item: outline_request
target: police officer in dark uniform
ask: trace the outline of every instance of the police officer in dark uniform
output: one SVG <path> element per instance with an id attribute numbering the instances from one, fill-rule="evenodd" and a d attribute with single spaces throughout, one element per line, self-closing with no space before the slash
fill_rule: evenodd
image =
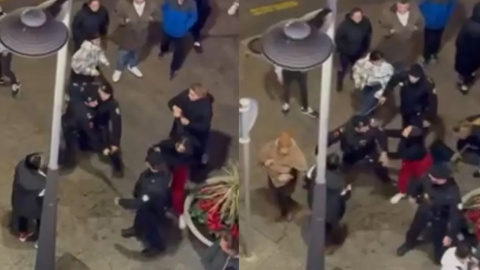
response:
<path id="1" fill-rule="evenodd" d="M 120 151 L 120 143 L 122 132 L 122 120 L 118 102 L 113 98 L 113 89 L 107 85 L 103 84 L 98 86 L 98 92 L 100 99 L 95 118 L 96 127 L 100 134 L 101 142 L 103 149 L 103 155 L 109 157 L 112 165 L 115 177 L 123 177 L 123 163 Z"/>
<path id="2" fill-rule="evenodd" d="M 344 125 L 339 128 L 332 131 L 328 134 L 328 147 L 340 141 L 340 146 L 343 153 L 342 159 L 342 163 L 347 170 L 352 166 L 362 161 L 366 161 L 369 164 L 373 165 L 374 173 L 384 182 L 391 182 L 391 181 L 387 167 L 388 159 L 388 146 L 387 137 L 384 131 L 378 126 L 374 119 L 363 115 L 355 115 Z"/>
<path id="3" fill-rule="evenodd" d="M 437 113 L 438 101 L 435 88 L 435 84 L 431 78 L 427 77 L 423 69 L 419 64 L 415 64 L 408 71 L 399 73 L 393 76 L 389 82 L 384 93 L 386 95 L 392 92 L 395 87 L 400 86 L 400 113 L 402 117 L 402 129 L 411 125 L 429 127 L 432 122 L 436 119 Z M 383 97 L 380 102 L 385 102 L 385 97 Z"/>
<path id="4" fill-rule="evenodd" d="M 327 243 L 332 243 L 333 237 L 340 230 L 340 223 L 346 211 L 346 204 L 350 197 L 351 193 L 351 185 L 346 185 L 345 181 L 345 177 L 339 170 L 341 162 L 339 155 L 335 154 L 330 154 L 327 156 L 326 173 L 325 177 L 327 190 L 326 191 L 327 196 L 326 203 L 326 211 L 325 222 L 326 220 L 325 229 Z M 305 178 L 305 187 L 307 190 L 307 198 L 310 209 L 312 208 L 314 188 L 316 176 L 316 165 L 313 165 L 308 171 Z M 318 153 L 318 147 L 315 152 Z"/>
<path id="5" fill-rule="evenodd" d="M 76 160 L 76 155 L 78 150 L 86 151 L 91 150 L 98 152 L 102 151 L 99 139 L 95 131 L 94 124 L 95 110 L 98 105 L 98 93 L 96 87 L 86 87 L 76 98 L 72 99 L 68 102 L 66 110 L 62 117 L 62 130 L 64 142 L 60 155 L 61 164 L 67 167 L 75 165 Z"/>
<path id="6" fill-rule="evenodd" d="M 414 218 L 407 232 L 405 243 L 400 246 L 397 250 L 397 255 L 402 256 L 415 247 L 421 234 L 430 222 L 431 238 L 434 251 L 434 260 L 438 265 L 446 248 L 452 244 L 456 239 L 462 223 L 462 215 L 460 209 L 461 197 L 459 189 L 447 164 L 439 163 L 434 165 L 426 175 L 420 181 L 412 181 L 407 192 L 412 201 L 416 201 L 418 205 Z"/>
<path id="7" fill-rule="evenodd" d="M 133 194 L 133 198 L 116 198 L 115 203 L 126 209 L 132 209 L 136 210 L 133 227 L 122 230 L 121 234 L 123 238 L 136 237 L 144 244 L 144 248 L 141 253 L 146 257 L 152 257 L 158 255 L 165 250 L 166 246 L 164 239 L 163 230 L 166 210 L 169 204 L 171 175 L 164 162 L 161 152 L 150 149 L 146 159 L 147 168 L 140 176 L 135 186 Z"/>

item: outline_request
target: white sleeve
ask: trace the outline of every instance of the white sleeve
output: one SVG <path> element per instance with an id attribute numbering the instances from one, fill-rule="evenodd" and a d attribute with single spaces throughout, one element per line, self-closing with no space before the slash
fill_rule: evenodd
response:
<path id="1" fill-rule="evenodd" d="M 43 197 L 45 194 L 45 189 L 43 189 L 38 195 L 38 197 Z"/>
<path id="2" fill-rule="evenodd" d="M 283 80 L 283 73 L 282 75 L 283 69 L 280 67 L 275 65 L 274 67 L 274 71 L 276 75 L 278 80 L 281 81 Z"/>

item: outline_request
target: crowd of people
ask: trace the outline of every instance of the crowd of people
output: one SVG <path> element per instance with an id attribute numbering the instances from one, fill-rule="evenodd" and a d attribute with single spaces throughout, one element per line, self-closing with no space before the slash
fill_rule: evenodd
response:
<path id="1" fill-rule="evenodd" d="M 77 166 L 81 157 L 78 152 L 85 152 L 100 156 L 100 160 L 111 164 L 114 178 L 124 178 L 124 162 L 122 156 L 122 134 L 124 129 L 119 101 L 115 98 L 114 87 L 104 77 L 100 66 L 109 66 L 110 62 L 105 53 L 110 27 L 110 15 L 117 15 L 120 29 L 116 64 L 112 79 L 114 83 L 119 82 L 124 68 L 140 79 L 143 75 L 139 68 L 138 56 L 148 39 L 149 24 L 158 24 L 158 31 L 163 32 L 159 53 L 160 58 L 173 48 L 170 78 L 173 79 L 181 67 L 185 58 L 185 44 L 188 35 L 192 35 L 196 52 L 202 54 L 202 30 L 210 13 L 209 0 L 164 0 L 160 6 L 153 0 L 119 0 L 113 14 L 98 0 L 87 0 L 76 14 L 72 22 L 72 40 L 71 75 L 66 95 L 65 108 L 62 118 L 62 143 L 58 160 L 63 171 Z M 183 208 L 187 182 L 192 168 L 204 166 L 208 163 L 207 146 L 211 128 L 214 98 L 202 84 L 194 83 L 167 102 L 173 121 L 169 136 L 153 143 L 146 153 L 146 169 L 141 173 L 130 198 L 116 198 L 114 203 L 123 208 L 135 211 L 134 225 L 121 231 L 123 238 L 135 237 L 145 244 L 141 254 L 149 259 L 165 252 L 168 244 L 165 240 L 165 219 L 170 218 L 177 222 L 180 229 L 186 228 Z M 42 153 L 31 153 L 20 161 L 16 167 L 12 193 L 12 204 L 13 212 L 11 226 L 13 232 L 18 235 L 20 241 L 35 241 L 38 237 L 41 221 L 42 203 L 46 185 L 46 170 Z M 234 239 L 228 234 L 224 234 L 203 262 L 208 269 L 238 269 L 238 239 Z M 3 74 L 10 78 L 9 67 L 2 64 L 11 62 L 11 53 L 4 53 L 0 59 Z M 12 91 L 18 91 L 17 82 L 12 74 Z M 224 261 L 220 268 L 219 256 Z"/>
<path id="2" fill-rule="evenodd" d="M 433 248 L 434 262 L 443 266 L 442 270 L 467 269 L 477 269 L 480 258 L 480 246 L 477 239 L 480 234 L 479 210 L 464 209 L 459 188 L 454 178 L 451 163 L 461 154 L 471 152 L 478 156 L 480 152 L 479 119 L 478 115 L 466 118 L 452 129 L 458 141 L 456 149 L 451 149 L 437 136 L 432 145 L 427 145 L 426 138 L 431 133 L 435 133 L 439 124 L 437 91 L 434 80 L 428 76 L 428 67 L 441 59 L 442 36 L 458 3 L 456 0 L 424 0 L 419 2 L 399 0 L 384 9 L 379 24 L 381 33 L 374 33 L 372 23 L 360 8 L 355 8 L 348 12 L 336 30 L 335 41 L 338 59 L 337 92 L 345 88 L 344 80 L 348 77 L 353 81 L 355 95 L 358 100 L 354 115 L 346 123 L 328 133 L 328 147 L 339 142 L 341 155 L 334 153 L 327 156 L 326 173 L 327 199 L 326 221 L 327 244 L 332 235 L 341 230 L 341 220 L 347 209 L 347 204 L 355 179 L 351 179 L 350 173 L 359 163 L 368 166 L 386 187 L 395 186 L 396 194 L 389 200 L 394 205 L 407 198 L 418 206 L 403 242 L 397 250 L 397 255 L 402 256 L 417 246 L 428 227 Z M 277 138 L 269 142 L 260 150 L 259 162 L 266 170 L 269 185 L 280 213 L 279 220 L 292 220 L 291 197 L 301 173 L 305 175 L 308 204 L 312 205 L 314 180 L 316 176 L 316 166 L 308 169 L 305 156 L 290 135 L 283 133 Z M 480 2 L 473 7 L 471 17 L 463 24 L 456 38 L 455 71 L 459 75 L 458 90 L 463 94 L 467 94 L 474 81 L 476 71 L 480 66 L 479 48 L 480 44 Z M 302 113 L 308 110 L 307 92 L 305 88 L 306 72 L 277 70 L 278 80 L 284 87 L 285 95 L 282 112 L 286 114 L 289 110 L 290 84 L 292 80 L 299 81 Z M 400 108 L 392 108 L 392 113 L 401 115 L 401 126 L 396 128 L 384 128 L 390 121 L 378 121 L 378 108 L 387 104 L 395 89 L 399 89 Z M 391 179 L 388 161 L 392 159 L 401 159 L 401 167 L 397 179 Z M 423 42 L 423 52 L 420 60 L 415 53 L 415 45 Z M 389 147 L 388 138 L 395 138 L 399 141 L 395 150 Z M 381 37 L 379 45 L 374 47 L 371 40 L 377 34 Z M 466 223 L 478 224 L 476 231 L 467 229 Z M 472 176 L 480 177 L 478 168 Z"/>

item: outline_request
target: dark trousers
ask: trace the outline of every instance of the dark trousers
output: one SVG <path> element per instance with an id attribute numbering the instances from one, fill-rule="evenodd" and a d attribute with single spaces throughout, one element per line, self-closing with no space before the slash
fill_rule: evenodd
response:
<path id="1" fill-rule="evenodd" d="M 13 54 L 10 53 L 6 54 L 0 54 L 0 78 L 6 77 L 9 80 L 11 84 L 17 84 L 19 83 L 16 76 L 12 70 L 12 55 Z"/>
<path id="2" fill-rule="evenodd" d="M 440 49 L 444 29 L 426 29 L 428 28 L 424 29 L 424 41 L 423 56 L 425 60 L 426 61 L 431 60 L 432 56 L 436 57 Z"/>
<path id="3" fill-rule="evenodd" d="M 283 70 L 282 73 L 283 78 L 284 96 L 284 102 L 288 104 L 290 102 L 291 88 L 292 83 L 297 82 L 299 86 L 300 92 L 300 100 L 302 108 L 307 109 L 308 107 L 308 99 L 307 78 L 307 74 L 299 71 L 295 71 Z"/>
<path id="4" fill-rule="evenodd" d="M 285 217 L 291 212 L 292 204 L 291 194 L 294 192 L 297 180 L 297 173 L 293 173 L 294 178 L 284 186 L 278 187 L 274 186 L 271 179 L 268 179 L 269 187 L 272 193 L 274 199 L 280 211 L 280 217 Z"/>
<path id="5" fill-rule="evenodd" d="M 88 139 L 88 136 L 83 132 L 67 125 L 62 126 L 63 144 L 60 151 L 60 162 L 62 166 L 70 167 L 76 165 L 77 152 L 81 151 L 91 151 L 92 149 L 91 145 Z"/>
<path id="6" fill-rule="evenodd" d="M 475 80 L 475 75 L 474 73 L 468 74 L 461 74 L 459 73 L 461 83 L 464 85 L 468 86 L 472 86 L 474 84 Z"/>
<path id="7" fill-rule="evenodd" d="M 17 231 L 20 233 L 26 233 L 26 234 L 30 233 L 30 224 L 32 220 L 28 218 L 20 216 L 18 216 L 17 218 L 16 216 Z M 40 219 L 34 219 L 33 221 L 35 224 L 35 231 L 34 231 L 31 233 L 37 234 L 39 233 L 40 223 Z"/>
<path id="8" fill-rule="evenodd" d="M 372 86 L 365 86 L 360 92 L 360 105 L 358 110 L 357 113 L 361 115 L 368 115 L 372 114 L 376 107 L 378 103 L 378 99 L 375 96 L 376 92 L 382 87 L 379 85 L 376 85 Z"/>
<path id="9" fill-rule="evenodd" d="M 196 42 L 200 42 L 201 40 L 201 33 L 211 13 L 211 8 L 209 2 L 209 0 L 195 0 L 197 8 L 197 13 L 198 17 L 196 22 L 192 27 L 190 31 L 193 37 L 195 43 Z"/>
<path id="10" fill-rule="evenodd" d="M 368 166 L 370 166 L 377 177 L 383 182 L 387 183 L 391 182 L 391 177 L 390 179 L 388 168 L 382 165 L 379 161 L 379 153 L 362 154 L 364 153 L 344 153 L 342 158 L 342 162 L 344 169 L 348 171 L 354 166 L 362 162 L 366 162 Z"/>
<path id="11" fill-rule="evenodd" d="M 136 212 L 133 229 L 134 227 L 136 237 L 144 244 L 145 248 L 150 248 L 158 250 L 164 250 L 165 246 L 165 241 L 160 227 L 164 217 L 158 215 L 159 214 L 144 207 L 139 208 Z"/>
<path id="12" fill-rule="evenodd" d="M 110 164 L 115 172 L 123 172 L 123 162 L 121 152 L 118 148 L 116 152 L 110 152 L 108 156 Z M 109 134 L 108 127 L 107 127 L 102 126 L 98 127 L 98 134 L 101 139 L 102 147 L 104 149 L 110 149 L 112 145 L 110 142 L 109 138 Z"/>
<path id="13" fill-rule="evenodd" d="M 406 128 L 408 126 L 412 125 L 422 127 L 423 125 L 423 118 L 419 115 L 415 115 L 403 114 L 401 115 L 402 119 L 402 129 Z"/>
<path id="14" fill-rule="evenodd" d="M 430 233 L 431 240 L 433 245 L 434 257 L 434 261 L 438 263 L 440 262 L 445 249 L 443 245 L 443 239 L 446 235 L 448 226 L 448 219 L 445 217 L 438 215 L 438 216 L 433 213 L 430 205 L 421 202 L 418 206 L 413 220 L 407 232 L 406 237 L 406 245 L 412 248 L 418 243 L 418 239 L 427 227 L 428 223 L 431 222 Z"/>
<path id="15" fill-rule="evenodd" d="M 160 47 L 160 53 L 162 54 L 167 53 L 170 49 L 170 45 L 174 46 L 173 47 L 173 56 L 172 61 L 170 66 L 170 70 L 172 73 L 179 70 L 181 67 L 183 63 L 185 58 L 184 37 L 178 38 L 173 37 L 168 35 L 167 33 L 163 32 L 163 34 Z"/>
<path id="16" fill-rule="evenodd" d="M 86 84 L 90 84 L 94 82 L 96 78 L 97 77 L 85 75 L 75 73 L 72 69 L 70 77 L 71 83 L 75 83 L 79 85 Z"/>
<path id="17" fill-rule="evenodd" d="M 338 54 L 339 60 L 339 68 L 337 72 L 337 90 L 340 91 L 343 89 L 343 85 L 345 76 L 349 73 L 350 73 L 352 68 L 356 62 L 361 56 L 362 55 L 354 56 L 348 56 L 340 53 Z"/>

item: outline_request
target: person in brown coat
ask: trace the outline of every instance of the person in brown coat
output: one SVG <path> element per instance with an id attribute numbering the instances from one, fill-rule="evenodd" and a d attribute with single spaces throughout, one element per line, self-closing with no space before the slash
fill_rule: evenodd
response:
<path id="1" fill-rule="evenodd" d="M 139 78 L 143 77 L 142 72 L 138 69 L 139 53 L 142 48 L 148 41 L 148 30 L 150 23 L 154 22 L 159 16 L 159 9 L 155 1 L 151 0 L 119 0 L 116 7 L 116 13 L 120 24 L 119 31 L 119 44 L 116 69 L 113 74 L 112 82 L 118 82 L 125 67 L 133 74 Z"/>
<path id="2" fill-rule="evenodd" d="M 415 59 L 414 53 L 415 39 L 419 30 L 423 29 L 423 18 L 416 4 L 412 3 L 408 0 L 400 0 L 392 5 L 389 4 L 383 13 L 382 18 L 380 21 L 381 26 L 384 30 L 385 39 L 382 43 L 384 44 L 379 48 L 385 55 L 387 60 L 395 67 L 396 71 L 400 71 L 406 69 L 414 63 Z"/>
<path id="3" fill-rule="evenodd" d="M 280 210 L 280 215 L 279 220 L 286 218 L 290 222 L 293 216 L 291 212 L 291 195 L 295 189 L 299 172 L 304 172 L 308 169 L 305 157 L 304 155 L 292 137 L 287 133 L 283 131 L 278 138 L 264 145 L 259 154 L 259 158 L 260 164 L 266 168 L 268 179 L 268 184 L 276 201 Z"/>

